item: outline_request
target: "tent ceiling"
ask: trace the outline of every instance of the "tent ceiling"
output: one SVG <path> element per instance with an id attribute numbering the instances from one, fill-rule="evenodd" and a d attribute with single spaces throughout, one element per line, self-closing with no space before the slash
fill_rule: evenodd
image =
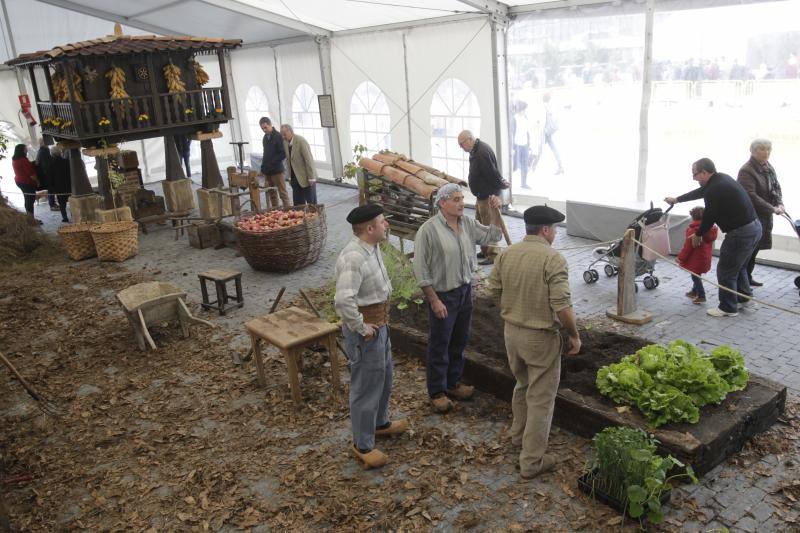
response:
<path id="1" fill-rule="evenodd" d="M 38 0 L 44 3 L 163 34 L 239 38 L 247 44 L 285 39 L 381 25 L 401 23 L 452 15 L 479 13 L 477 8 L 459 0 L 394 0 L 390 2 L 380 0 L 138 0 L 134 2 L 119 0 Z"/>

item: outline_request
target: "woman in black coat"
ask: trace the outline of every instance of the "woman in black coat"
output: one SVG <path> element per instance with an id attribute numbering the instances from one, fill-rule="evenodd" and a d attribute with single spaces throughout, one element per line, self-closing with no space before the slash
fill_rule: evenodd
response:
<path id="1" fill-rule="evenodd" d="M 773 214 L 781 215 L 784 211 L 781 188 L 778 182 L 774 167 L 769 162 L 772 146 L 771 141 L 764 139 L 755 139 L 750 146 L 751 157 L 740 169 L 737 180 L 748 194 L 762 226 L 762 237 L 751 257 L 747 267 L 748 274 L 751 286 L 762 287 L 763 283 L 753 280 L 752 275 L 757 254 L 761 250 L 772 248 Z"/>
<path id="2" fill-rule="evenodd" d="M 54 146 L 51 151 L 51 157 L 49 169 L 49 175 L 52 191 L 57 196 L 60 211 L 62 216 L 62 222 L 69 222 L 66 209 L 68 200 L 71 190 L 71 179 L 69 162 L 58 146 Z"/>

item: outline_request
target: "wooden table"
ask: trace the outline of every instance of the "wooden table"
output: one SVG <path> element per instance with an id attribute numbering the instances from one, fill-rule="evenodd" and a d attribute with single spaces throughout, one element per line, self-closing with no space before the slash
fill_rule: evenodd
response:
<path id="1" fill-rule="evenodd" d="M 304 348 L 320 344 L 326 347 L 330 356 L 331 382 L 333 389 L 333 398 L 338 401 L 339 376 L 336 338 L 340 328 L 297 307 L 290 307 L 268 315 L 261 316 L 246 323 L 245 326 L 251 337 L 254 358 L 256 363 L 259 384 L 266 387 L 266 380 L 260 345 L 261 341 L 274 345 L 282 352 L 287 364 L 292 397 L 296 405 L 301 401 L 298 367 Z"/>

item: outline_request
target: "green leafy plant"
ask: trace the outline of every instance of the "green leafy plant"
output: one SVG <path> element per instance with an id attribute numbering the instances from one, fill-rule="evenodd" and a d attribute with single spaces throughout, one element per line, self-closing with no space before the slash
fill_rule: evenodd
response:
<path id="1" fill-rule="evenodd" d="M 621 503 L 631 517 L 640 519 L 646 517 L 651 523 L 660 523 L 665 518 L 661 509 L 661 499 L 663 494 L 672 488 L 671 481 L 686 476 L 694 483 L 698 481 L 691 466 L 685 465 L 671 456 L 662 457 L 656 453 L 658 443 L 654 438 L 639 429 L 624 427 L 609 427 L 597 434 L 593 439 L 594 457 L 590 464 L 587 480 L 594 490 L 600 491 Z M 668 476 L 675 469 L 684 469 L 676 474 Z"/>
<path id="2" fill-rule="evenodd" d="M 742 355 L 728 346 L 722 346 L 707 354 L 695 346 L 683 340 L 676 340 L 666 346 L 658 345 L 649 345 L 630 355 L 624 357 L 617 363 L 603 367 L 597 373 L 596 384 L 600 393 L 609 397 L 616 402 L 637 406 L 649 424 L 655 427 L 671 422 L 683 422 L 696 423 L 699 419 L 699 408 L 710 403 L 720 403 L 729 392 L 744 389 L 749 377 Z"/>
<path id="3" fill-rule="evenodd" d="M 366 146 L 360 144 L 356 144 L 353 149 L 353 157 L 351 161 L 344 165 L 343 173 L 346 178 L 355 179 L 359 168 L 359 162 L 360 160 L 368 150 Z"/>
<path id="4" fill-rule="evenodd" d="M 8 137 L 1 132 L 0 133 L 0 160 L 4 159 L 6 156 L 7 147 L 8 143 Z"/>
<path id="5" fill-rule="evenodd" d="M 413 271 L 411 263 L 399 250 L 388 242 L 381 243 L 381 249 L 384 263 L 392 285 L 391 303 L 395 305 L 400 310 L 408 308 L 411 303 L 420 305 L 424 302 L 421 291 L 417 284 Z"/>
<path id="6" fill-rule="evenodd" d="M 384 264 L 392 284 L 392 292 L 389 302 L 400 310 L 406 309 L 412 305 L 422 305 L 424 301 L 421 291 L 417 285 L 410 261 L 396 247 L 385 241 L 380 245 Z M 335 280 L 332 280 L 324 289 L 323 303 L 318 308 L 328 322 L 336 323 L 339 319 L 334 307 L 335 289 Z"/>

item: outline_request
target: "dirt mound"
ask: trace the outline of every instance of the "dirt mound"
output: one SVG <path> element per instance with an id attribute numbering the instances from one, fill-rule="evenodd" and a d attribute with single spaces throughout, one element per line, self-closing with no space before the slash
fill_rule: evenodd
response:
<path id="1" fill-rule="evenodd" d="M 621 357 L 635 352 L 642 347 L 651 343 L 644 339 L 596 329 L 581 329 L 582 350 L 578 355 L 563 358 L 562 363 L 560 388 L 569 388 L 585 395 L 598 396 L 595 383 L 597 371 L 602 367 L 619 361 Z M 495 304 L 488 297 L 478 296 L 475 300 L 468 349 L 503 360 L 507 358 L 503 334 L 504 323 Z M 428 317 L 427 304 L 420 305 L 412 304 L 406 309 L 401 311 L 392 307 L 392 322 L 401 323 L 424 333 L 428 331 Z"/>
<path id="2" fill-rule="evenodd" d="M 44 233 L 39 225 L 31 225 L 28 215 L 10 206 L 5 198 L 0 195 L 0 263 L 6 264 L 15 263 L 28 258 L 36 254 L 53 252 L 57 247 L 57 243 L 51 237 Z"/>

